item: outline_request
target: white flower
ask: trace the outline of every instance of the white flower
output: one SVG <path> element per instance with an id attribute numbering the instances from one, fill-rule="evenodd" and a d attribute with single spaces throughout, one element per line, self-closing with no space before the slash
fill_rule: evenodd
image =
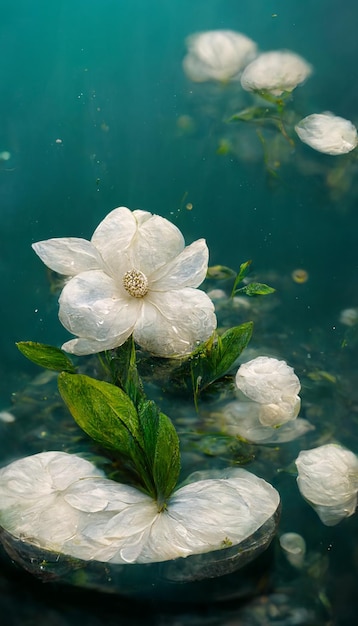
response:
<path id="1" fill-rule="evenodd" d="M 301 451 L 296 461 L 298 473 L 297 483 L 302 496 L 310 503 L 324 524 L 328 526 L 336 525 L 344 518 L 352 515 L 355 511 L 357 504 L 358 478 L 358 458 L 350 451 L 336 444 L 328 444 L 309 450 Z"/>
<path id="2" fill-rule="evenodd" d="M 300 382 L 293 369 L 285 361 L 263 356 L 260 356 L 241 365 L 236 375 L 236 385 L 246 398 L 260 404 L 259 411 L 259 421 L 265 426 L 273 426 L 282 424 L 296 418 L 300 409 L 300 399 L 298 395 L 300 388 Z"/>
<path id="3" fill-rule="evenodd" d="M 143 348 L 157 355 L 165 357 L 190 353 L 198 344 L 208 339 L 217 325 L 213 304 L 204 292 L 196 289 L 205 278 L 208 264 L 208 249 L 203 238 L 186 247 L 182 234 L 172 223 L 162 217 L 140 210 L 131 211 L 125 207 L 120 207 L 109 213 L 96 229 L 90 241 L 78 238 L 65 238 L 51 239 L 33 244 L 34 251 L 51 270 L 72 278 L 65 284 L 59 300 L 59 318 L 66 329 L 79 337 L 64 344 L 62 349 L 78 355 L 95 353 L 121 346 L 133 332 L 135 341 Z"/>
<path id="4" fill-rule="evenodd" d="M 261 54 L 246 67 L 241 77 L 241 84 L 244 89 L 248 91 L 260 91 L 266 92 L 279 97 L 284 92 L 291 92 L 295 87 L 303 82 L 309 77 L 312 72 L 312 67 L 300 56 L 290 51 L 282 50 L 280 51 L 272 51 Z"/>
<path id="5" fill-rule="evenodd" d="M 38 545 L 44 546 L 48 545 L 51 549 L 60 550 L 64 542 L 70 539 L 76 532 L 79 516 L 78 512 L 66 502 L 65 495 L 70 492 L 72 487 L 77 481 L 81 481 L 82 489 L 86 489 L 87 481 L 94 476 L 98 477 L 103 474 L 89 462 L 79 457 L 61 452 L 51 452 L 42 453 L 21 459 L 0 470 L 0 523 L 11 531 L 16 529 L 16 536 L 26 539 Z"/>
<path id="6" fill-rule="evenodd" d="M 159 512 L 154 500 L 134 488 L 102 477 L 94 466 L 73 455 L 52 452 L 37 455 L 16 461 L 0 471 L 0 523 L 9 532 L 45 549 L 54 550 L 85 560 L 96 560 L 115 563 L 141 563 L 158 562 L 203 553 L 222 548 L 227 542 L 236 545 L 258 530 L 277 510 L 280 500 L 277 491 L 265 481 L 240 468 L 235 468 L 215 473 L 212 479 L 197 473 L 199 479 L 180 488 L 172 495 L 165 510 Z M 57 483 L 52 466 L 50 482 L 48 476 L 48 464 L 44 462 L 44 455 L 52 455 L 57 464 Z M 77 471 L 84 462 L 83 475 Z"/>
<path id="7" fill-rule="evenodd" d="M 265 444 L 274 444 L 292 441 L 305 434 L 315 428 L 308 421 L 300 418 L 294 419 L 280 425 L 264 425 L 261 420 L 265 406 L 256 402 L 244 401 L 246 402 L 234 401 L 225 406 L 221 414 L 223 419 L 220 425 L 222 430 L 226 433 L 232 436 L 238 436 L 252 443 Z"/>
<path id="8" fill-rule="evenodd" d="M 357 129 L 350 121 L 329 112 L 319 114 L 313 114 L 304 118 L 295 126 L 295 130 L 301 141 L 319 152 L 331 155 L 336 155 L 345 154 L 356 148 L 358 142 Z"/>
<path id="9" fill-rule="evenodd" d="M 287 559 L 291 565 L 297 568 L 301 568 L 304 563 L 306 551 L 306 543 L 304 539 L 300 534 L 293 532 L 288 532 L 281 535 L 279 539 L 280 545 L 283 550 L 285 554 Z"/>
<path id="10" fill-rule="evenodd" d="M 188 52 L 183 61 L 184 71 L 191 80 L 195 82 L 203 82 L 212 80 L 221 81 L 226 81 L 236 79 L 239 73 L 256 55 L 257 46 L 251 39 L 240 33 L 229 30 L 213 30 L 194 34 L 188 37 L 186 41 Z"/>

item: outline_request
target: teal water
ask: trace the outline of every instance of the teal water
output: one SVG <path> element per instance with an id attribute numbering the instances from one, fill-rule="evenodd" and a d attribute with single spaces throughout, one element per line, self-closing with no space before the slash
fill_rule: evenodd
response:
<path id="1" fill-rule="evenodd" d="M 302 396 L 306 414 L 319 395 L 323 414 L 338 427 L 342 419 L 342 442 L 358 453 L 355 341 L 353 333 L 338 321 L 341 310 L 357 306 L 357 230 L 358 226 L 356 170 L 342 157 L 323 156 L 297 144 L 278 169 L 275 179 L 267 171 L 257 136 L 225 121 L 234 108 L 236 93 L 228 86 L 193 85 L 182 70 L 186 36 L 197 31 L 227 27 L 244 33 L 256 41 L 261 50 L 289 48 L 306 58 L 315 67 L 312 77 L 295 92 L 293 105 L 301 115 L 329 110 L 358 124 L 356 74 L 358 5 L 352 0 L 342 3 L 332 0 L 143 0 L 63 0 L 59 3 L 0 0 L 2 61 L 0 71 L 0 151 L 10 151 L 11 158 L 0 161 L 1 232 L 0 271 L 2 290 L 1 311 L 0 411 L 11 408 L 12 398 L 38 370 L 24 361 L 15 348 L 15 341 L 29 339 L 58 345 L 68 337 L 58 322 L 56 297 L 49 290 L 48 278 L 30 243 L 51 237 L 74 236 L 89 238 L 100 220 L 113 208 L 120 205 L 147 210 L 169 218 L 180 227 L 188 242 L 205 236 L 211 253 L 210 263 L 237 268 L 244 260 L 253 259 L 253 276 L 278 288 L 273 307 L 259 317 L 255 348 L 261 344 L 276 348 L 303 375 L 312 370 L 326 371 L 340 381 L 341 387 L 320 386 L 315 397 L 314 381 L 308 377 Z M 331 559 L 329 581 L 331 606 L 325 623 L 352 624 L 358 558 L 351 546 L 358 526 L 353 517 L 329 533 L 310 515 L 298 523 L 300 531 L 313 523 L 316 542 Z M 18 620 L 12 607 L 10 624 L 43 623 L 60 609 L 47 606 L 39 591 L 35 602 L 26 594 L 26 621 Z M 204 610 L 197 618 L 199 623 L 241 623 L 239 613 L 233 608 L 209 616 Z M 78 615 L 86 615 L 86 600 L 71 598 L 70 608 L 57 623 L 72 624 Z M 10 577 L 11 584 L 2 583 L 6 606 L 14 606 L 23 588 Z M 310 277 L 304 285 L 293 283 L 291 271 L 303 267 Z M 219 155 L 218 148 L 224 138 L 236 148 Z M 89 626 L 99 623 L 100 618 L 87 616 Z M 342 171 L 334 172 L 341 158 Z M 287 520 L 295 519 L 294 507 Z"/>

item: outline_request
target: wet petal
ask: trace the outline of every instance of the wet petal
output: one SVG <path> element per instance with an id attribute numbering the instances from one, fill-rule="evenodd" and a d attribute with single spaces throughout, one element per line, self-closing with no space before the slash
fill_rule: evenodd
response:
<path id="1" fill-rule="evenodd" d="M 142 300 L 129 297 L 121 297 L 121 293 L 112 279 L 106 274 L 101 271 L 84 272 L 73 278 L 65 285 L 59 300 L 60 305 L 59 318 L 67 330 L 89 342 L 88 347 L 91 345 L 95 346 L 98 342 L 107 349 L 121 345 L 131 334 L 142 304 Z M 81 348 L 77 345 L 71 344 L 74 349 Z M 86 344 L 82 341 L 82 351 Z"/>
<path id="2" fill-rule="evenodd" d="M 98 226 L 93 235 L 91 241 L 100 253 L 110 271 L 113 276 L 123 275 L 130 267 L 128 250 L 137 231 L 137 222 L 135 218 L 134 213 L 125 207 L 119 207 L 110 212 Z"/>
<path id="3" fill-rule="evenodd" d="M 184 248 L 185 243 L 182 234 L 176 226 L 164 218 L 157 215 L 151 215 L 149 219 L 141 220 L 135 237 L 132 242 L 130 253 L 133 266 L 141 271 L 148 277 L 156 270 L 175 258 Z"/>
<path id="4" fill-rule="evenodd" d="M 150 292 L 144 301 L 140 316 L 134 330 L 134 339 L 142 348 L 159 356 L 165 357 L 188 354 L 200 344 L 208 339 L 216 328 L 216 318 L 213 303 L 203 291 L 190 288 L 186 288 L 177 291 L 159 292 Z"/>
<path id="5" fill-rule="evenodd" d="M 177 257 L 155 272 L 150 277 L 149 289 L 156 291 L 163 291 L 188 287 L 197 287 L 204 281 L 207 271 L 209 254 L 205 239 L 200 239 L 185 248 Z"/>
<path id="6" fill-rule="evenodd" d="M 102 260 L 98 252 L 91 242 L 80 238 L 54 238 L 47 240 L 38 242 L 33 244 L 32 247 L 36 253 L 45 264 L 50 269 L 60 274 L 68 276 L 73 276 L 84 271 L 101 268 L 103 264 Z"/>

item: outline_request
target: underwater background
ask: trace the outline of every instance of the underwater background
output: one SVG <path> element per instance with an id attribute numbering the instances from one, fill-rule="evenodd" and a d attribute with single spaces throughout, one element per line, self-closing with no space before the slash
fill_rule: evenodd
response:
<path id="1" fill-rule="evenodd" d="M 221 264 L 237 270 L 242 262 L 252 258 L 252 276 L 277 288 L 272 301 L 258 315 L 258 337 L 252 339 L 254 349 L 264 345 L 279 352 L 306 381 L 301 394 L 308 416 L 310 406 L 320 406 L 320 418 L 353 452 L 358 453 L 357 334 L 354 327 L 341 323 L 341 311 L 357 307 L 358 166 L 352 159 L 322 155 L 301 144 L 286 150 L 279 146 L 267 156 L 256 134 L 227 122 L 238 101 L 231 85 L 192 84 L 181 67 L 188 34 L 217 28 L 240 31 L 256 41 L 260 50 L 289 49 L 303 56 L 315 68 L 311 77 L 294 92 L 294 108 L 301 116 L 329 110 L 358 124 L 357 49 L 358 4 L 353 0 L 175 0 L 62 0 L 58 3 L 41 0 L 0 0 L 2 61 L 0 69 L 0 155 L 1 245 L 0 249 L 1 311 L 0 410 L 11 411 L 12 401 L 39 371 L 19 354 L 14 342 L 26 339 L 59 345 L 69 337 L 57 320 L 57 296 L 50 291 L 48 275 L 30 247 L 33 242 L 52 237 L 74 236 L 88 238 L 109 210 L 122 205 L 158 213 L 174 222 L 182 231 L 188 243 L 202 236 L 208 241 L 211 265 Z M 158 607 L 133 608 L 130 602 L 85 595 L 77 590 L 55 593 L 5 564 L 0 575 L 0 608 L 5 624 L 70 625 L 81 619 L 89 626 L 120 624 L 262 624 L 259 603 L 251 607 L 224 606 L 163 615 Z M 328 578 L 316 613 L 305 614 L 306 595 L 295 594 L 285 617 L 271 623 L 353 625 L 357 607 L 356 591 L 358 563 L 357 522 L 354 516 L 333 529 L 326 529 L 306 506 L 296 529 L 314 537 L 323 559 L 330 558 Z M 303 268 L 309 278 L 301 284 L 292 278 L 292 271 Z M 0 441 L 1 462 L 7 452 Z M 267 157 L 274 165 L 274 176 L 267 164 Z M 238 108 L 248 106 L 249 96 Z M 295 520 L 294 508 L 287 519 Z"/>

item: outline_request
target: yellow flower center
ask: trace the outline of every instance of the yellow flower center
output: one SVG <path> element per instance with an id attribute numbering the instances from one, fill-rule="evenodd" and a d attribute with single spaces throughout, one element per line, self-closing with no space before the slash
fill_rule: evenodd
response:
<path id="1" fill-rule="evenodd" d="M 146 295 L 148 291 L 148 281 L 146 276 L 140 271 L 135 269 L 131 269 L 124 274 L 123 279 L 123 285 L 125 289 L 131 296 L 136 298 L 140 298 Z"/>

